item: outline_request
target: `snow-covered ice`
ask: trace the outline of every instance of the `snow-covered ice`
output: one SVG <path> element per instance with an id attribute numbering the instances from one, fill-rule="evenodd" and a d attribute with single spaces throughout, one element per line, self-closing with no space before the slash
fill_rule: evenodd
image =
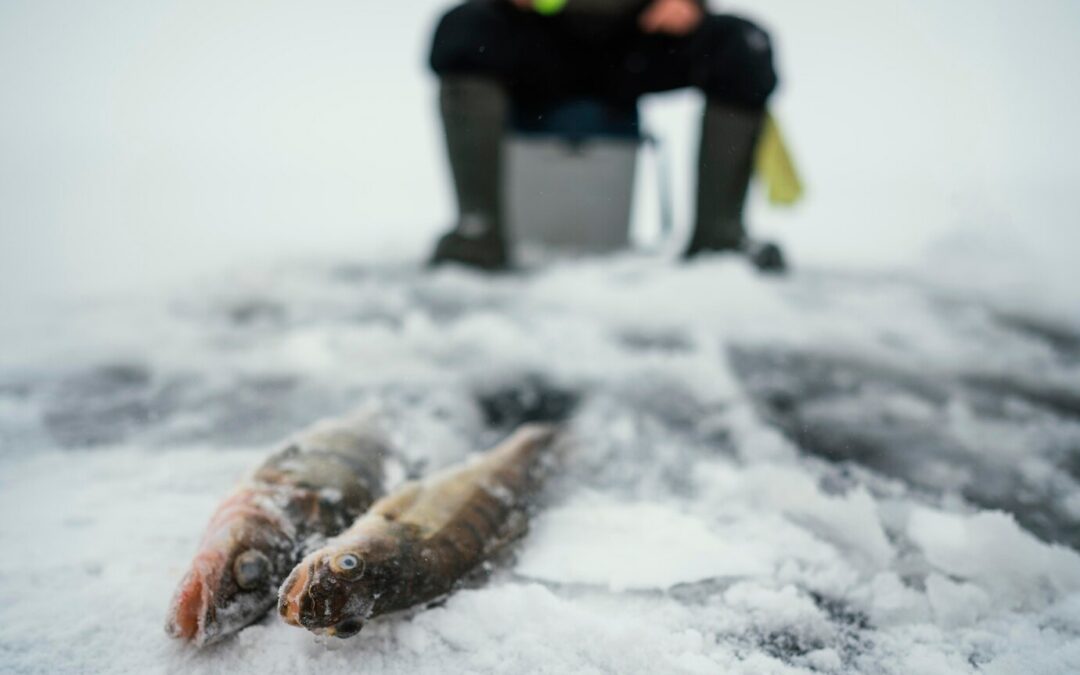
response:
<path id="1" fill-rule="evenodd" d="M 65 329 L 32 334 L 8 329 L 0 382 L 0 511 L 0 647 L 6 668 L 18 671 L 353 672 L 739 672 L 1068 672 L 1080 664 L 1080 570 L 1075 453 L 1080 441 L 1080 360 L 1065 344 L 1001 318 L 995 306 L 919 284 L 807 272 L 783 281 L 756 278 L 739 260 L 709 260 L 678 269 L 655 259 L 632 258 L 558 263 L 547 270 L 493 280 L 454 269 L 425 274 L 406 265 L 293 264 L 239 274 L 164 298 L 126 299 L 52 317 L 44 307 L 30 320 Z M 543 495 L 529 535 L 486 583 L 463 589 L 438 607 L 377 620 L 351 641 L 321 641 L 272 617 L 197 655 L 166 637 L 161 626 L 168 599 L 218 498 L 281 437 L 317 418 L 373 403 L 413 466 L 427 471 L 457 461 L 500 435 L 477 400 L 524 384 L 577 394 L 571 425 L 577 444 Z M 1066 321 L 1054 335 L 1075 334 Z"/>

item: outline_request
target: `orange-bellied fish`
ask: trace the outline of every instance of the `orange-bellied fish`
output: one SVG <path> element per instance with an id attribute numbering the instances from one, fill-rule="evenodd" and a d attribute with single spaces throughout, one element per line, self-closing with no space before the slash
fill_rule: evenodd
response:
<path id="1" fill-rule="evenodd" d="M 352 524 L 383 493 L 390 450 L 368 416 L 323 422 L 300 434 L 269 458 L 222 503 L 212 517 L 190 568 L 180 583 L 167 614 L 166 632 L 199 646 L 215 642 L 256 621 L 275 605 L 279 585 L 305 553 Z"/>
<path id="2" fill-rule="evenodd" d="M 407 483 L 379 501 L 350 528 L 304 558 L 281 587 L 278 610 L 287 623 L 343 638 L 357 634 L 369 618 L 434 600 L 452 591 L 457 583 L 497 549 L 524 531 L 526 499 L 540 477 L 544 458 L 556 435 L 551 426 L 525 425 L 497 447 L 464 466 L 447 469 L 421 481 Z"/>

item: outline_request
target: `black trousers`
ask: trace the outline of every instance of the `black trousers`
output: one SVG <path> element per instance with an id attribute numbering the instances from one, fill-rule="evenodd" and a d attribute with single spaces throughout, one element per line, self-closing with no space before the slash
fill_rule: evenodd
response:
<path id="1" fill-rule="evenodd" d="M 711 100 L 753 110 L 762 109 L 777 83 L 769 34 L 750 21 L 732 15 L 707 15 L 696 30 L 685 36 L 643 34 L 637 27 L 636 17 L 586 19 L 563 14 L 551 18 L 518 10 L 505 0 L 472 0 L 450 10 L 437 25 L 430 57 L 431 68 L 439 75 L 473 75 L 493 78 L 503 83 L 518 102 L 542 103 L 583 96 L 600 97 L 619 103 L 633 101 L 644 94 L 690 87 L 698 88 Z"/>

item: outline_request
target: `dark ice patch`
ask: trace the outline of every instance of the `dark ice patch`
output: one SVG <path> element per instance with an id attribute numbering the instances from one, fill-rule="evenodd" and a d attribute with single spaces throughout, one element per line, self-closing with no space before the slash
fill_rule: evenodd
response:
<path id="1" fill-rule="evenodd" d="M 831 621 L 840 625 L 845 626 L 852 630 L 860 631 L 869 630 L 871 626 L 869 615 L 853 607 L 842 599 L 831 597 L 815 592 L 809 593 L 817 607 L 825 612 Z"/>
<path id="2" fill-rule="evenodd" d="M 1019 377 L 994 374 L 971 373 L 961 376 L 961 380 L 973 390 L 973 395 L 990 394 L 993 401 L 997 403 L 1013 398 L 1026 401 L 1033 405 L 1047 409 L 1055 413 L 1080 420 L 1080 391 L 1049 383 L 1027 380 Z"/>
<path id="3" fill-rule="evenodd" d="M 1064 359 L 1076 362 L 1080 360 L 1080 333 L 1074 329 L 1046 319 L 1023 315 L 1016 313 L 1001 312 L 995 314 L 995 319 L 1002 325 L 1025 336 L 1042 342 Z"/>
<path id="4" fill-rule="evenodd" d="M 791 665 L 805 665 L 803 658 L 812 652 L 828 648 L 833 649 L 848 668 L 860 654 L 869 651 L 872 646 L 869 636 L 873 628 L 867 615 L 853 608 L 842 600 L 827 597 L 815 592 L 809 592 L 810 597 L 818 608 L 827 616 L 828 626 L 791 626 L 784 629 L 752 632 L 752 640 L 756 646 L 769 655 Z"/>
<path id="5" fill-rule="evenodd" d="M 5 379 L 0 379 L 0 397 L 18 400 L 24 400 L 30 398 L 34 393 L 37 387 L 34 381 L 28 378 L 5 376 Z"/>
<path id="6" fill-rule="evenodd" d="M 47 403 L 43 415 L 44 425 L 52 437 L 63 447 L 85 447 L 120 442 L 134 429 L 146 426 L 155 416 L 158 410 L 149 394 L 153 386 L 150 370 L 141 364 L 119 363 L 103 365 L 62 379 L 54 394 Z"/>
<path id="7" fill-rule="evenodd" d="M 231 323 L 237 326 L 250 327 L 259 325 L 264 326 L 279 326 L 284 324 L 288 316 L 287 308 L 281 303 L 268 299 L 251 298 L 230 303 L 225 309 L 225 314 Z"/>
<path id="8" fill-rule="evenodd" d="M 1067 465 L 1080 443 L 1080 426 L 1060 414 L 1059 405 L 1049 405 L 1029 388 L 1007 379 L 907 370 L 836 355 L 765 348 L 732 347 L 729 356 L 733 369 L 764 418 L 807 452 L 834 462 L 850 462 L 895 479 L 930 496 L 958 493 L 979 507 L 1011 512 L 1021 525 L 1044 540 L 1080 547 L 1080 522 L 1066 502 L 1080 492 L 1080 485 L 1068 469 L 1044 479 L 1031 479 L 1014 452 L 1049 467 Z M 1003 427 L 1026 431 L 1030 447 L 1016 448 L 1009 457 L 985 451 L 978 439 L 992 436 Z M 948 408 L 954 404 L 971 411 L 966 434 L 957 434 Z"/>
<path id="9" fill-rule="evenodd" d="M 683 333 L 669 331 L 656 331 L 635 330 L 631 331 L 625 331 L 616 335 L 616 340 L 629 351 L 643 352 L 684 353 L 692 350 L 692 343 Z"/>
<path id="10" fill-rule="evenodd" d="M 742 577 L 715 577 L 692 582 L 684 582 L 674 585 L 666 593 L 683 604 L 692 605 L 699 605 L 708 603 L 714 597 L 720 595 L 734 584 L 742 580 Z"/>
<path id="11" fill-rule="evenodd" d="M 817 621 L 793 623 L 782 626 L 753 626 L 743 635 L 737 637 L 737 641 L 749 644 L 752 649 L 761 651 L 786 664 L 798 667 L 812 665 L 804 658 L 813 652 L 824 649 L 833 649 L 846 668 L 851 668 L 859 656 L 869 651 L 873 646 L 870 637 L 874 629 L 867 615 L 853 608 L 844 601 L 801 589 L 801 593 L 807 594 L 824 615 L 824 622 Z"/>
<path id="12" fill-rule="evenodd" d="M 504 379 L 478 386 L 474 394 L 487 426 L 502 429 L 511 428 L 528 422 L 542 422 L 555 423 L 565 421 L 572 414 L 582 395 L 577 391 L 555 384 L 539 374 L 528 374 L 512 379 Z"/>
<path id="13" fill-rule="evenodd" d="M 790 664 L 795 658 L 826 647 L 826 642 L 819 638 L 794 631 L 775 631 L 757 635 L 756 641 L 757 645 L 763 651 L 771 656 Z"/>
<path id="14" fill-rule="evenodd" d="M 269 444 L 289 435 L 314 420 L 327 416 L 328 412 L 347 409 L 353 399 L 345 392 L 331 391 L 292 374 L 240 376 L 219 381 L 190 382 L 175 402 L 176 422 L 169 431 L 172 438 L 186 440 L 212 440 L 219 443 L 243 445 Z"/>
<path id="15" fill-rule="evenodd" d="M 189 373 L 155 374 L 148 367 L 137 364 L 108 364 L 62 377 L 50 387 L 44 398 L 43 423 L 50 436 L 61 447 L 70 449 L 85 448 L 135 441 L 148 445 L 179 442 L 202 441 L 237 445 L 272 443 L 333 410 L 346 409 L 352 397 L 343 392 L 334 393 L 289 374 L 206 378 Z"/>

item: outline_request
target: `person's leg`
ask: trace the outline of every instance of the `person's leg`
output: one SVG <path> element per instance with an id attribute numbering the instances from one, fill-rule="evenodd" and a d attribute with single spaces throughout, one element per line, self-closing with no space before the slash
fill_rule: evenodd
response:
<path id="1" fill-rule="evenodd" d="M 440 81 L 439 104 L 447 153 L 455 190 L 458 210 L 457 220 L 451 231 L 439 238 L 431 257 L 431 263 L 458 262 L 485 269 L 498 269 L 507 266 L 508 262 L 502 217 L 503 210 L 501 185 L 503 128 L 508 107 L 506 94 L 500 85 L 493 80 L 471 76 L 447 76 Z"/>
<path id="2" fill-rule="evenodd" d="M 508 264 L 502 224 L 501 146 L 508 105 L 503 83 L 512 69 L 512 53 L 506 42 L 509 37 L 508 18 L 491 3 L 468 2 L 449 11 L 441 20 L 435 32 L 430 59 L 431 68 L 440 76 L 439 105 L 447 153 L 457 200 L 458 216 L 455 226 L 438 240 L 431 258 L 432 264 L 454 261 L 485 269 L 500 269 Z"/>
<path id="3" fill-rule="evenodd" d="M 780 249 L 774 244 L 756 244 L 747 237 L 744 207 L 753 169 L 753 158 L 764 120 L 766 102 L 777 83 L 769 37 L 763 30 L 746 20 L 728 16 L 710 16 L 704 21 L 700 37 L 700 53 L 694 57 L 705 65 L 699 86 L 706 93 L 708 102 L 703 116 L 698 165 L 697 208 L 693 234 L 685 252 L 687 258 L 706 251 L 745 249 L 760 268 L 771 271 L 781 271 L 785 265 Z"/>
<path id="4" fill-rule="evenodd" d="M 769 37 L 761 28 L 746 20 L 734 16 L 708 15 L 691 35 L 685 37 L 643 36 L 634 40 L 628 48 L 618 84 L 631 96 L 692 86 L 704 91 L 707 101 L 702 121 L 698 166 L 696 212 L 692 236 L 685 252 L 687 258 L 705 251 L 728 250 L 747 250 L 762 269 L 783 268 L 783 257 L 775 245 L 753 246 L 747 238 L 743 210 L 753 167 L 754 153 L 764 118 L 765 104 L 777 83 Z"/>
<path id="5" fill-rule="evenodd" d="M 458 206 L 458 220 L 454 228 L 438 240 L 430 263 L 457 262 L 488 270 L 505 268 L 509 263 L 503 223 L 502 174 L 502 144 L 509 106 L 509 91 L 525 91 L 538 96 L 553 95 L 559 84 L 558 59 L 551 57 L 550 38 L 538 18 L 515 10 L 508 2 L 472 1 L 451 9 L 441 20 L 435 32 L 430 59 L 431 67 L 440 78 L 439 104 Z"/>
<path id="6" fill-rule="evenodd" d="M 448 11 L 438 23 L 433 38 L 429 60 L 432 71 L 441 78 L 463 76 L 483 78 L 497 82 L 516 99 L 549 100 L 565 97 L 572 90 L 575 72 L 580 64 L 575 63 L 577 46 L 566 36 L 558 17 L 550 18 L 517 9 L 505 0 L 469 0 Z"/>

